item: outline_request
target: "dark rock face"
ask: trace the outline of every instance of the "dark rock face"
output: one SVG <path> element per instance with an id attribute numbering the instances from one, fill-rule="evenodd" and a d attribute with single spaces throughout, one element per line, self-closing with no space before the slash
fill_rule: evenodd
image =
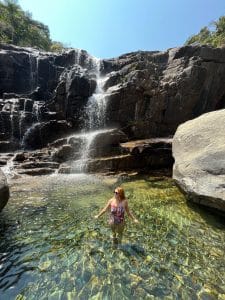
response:
<path id="1" fill-rule="evenodd" d="M 128 133 L 130 137 L 137 138 L 160 137 L 173 135 L 178 125 L 203 113 L 224 107 L 225 101 L 225 87 L 223 83 L 225 80 L 225 49 L 213 49 L 209 47 L 189 46 L 172 49 L 165 52 L 140 52 L 128 54 L 112 60 L 104 61 L 105 67 L 108 70 L 113 71 L 106 85 L 112 94 L 108 96 L 108 105 L 107 116 L 108 124 L 119 124 Z"/>
<path id="2" fill-rule="evenodd" d="M 105 132 L 99 133 L 94 139 L 90 146 L 89 155 L 89 157 L 95 158 L 98 157 L 109 156 L 121 154 L 123 153 L 123 149 L 120 147 L 120 143 L 128 141 L 128 137 L 120 130 L 112 129 L 114 130 L 109 130 Z"/>
<path id="3" fill-rule="evenodd" d="M 64 145 L 62 146 L 54 152 L 54 153 L 52 157 L 53 161 L 57 161 L 57 162 L 61 163 L 68 160 L 73 158 L 74 150 L 72 146 L 70 145 Z"/>
<path id="4" fill-rule="evenodd" d="M 181 188 L 187 195 L 189 199 L 200 204 L 218 209 L 225 212 L 225 138 L 224 134 L 225 120 L 225 110 L 219 110 L 219 111 L 207 113 L 195 119 L 180 125 L 173 139 L 173 154 L 175 161 L 173 172 L 173 177 Z"/>
<path id="5" fill-rule="evenodd" d="M 52 126 L 50 121 L 65 121 L 65 123 L 70 123 L 69 129 L 71 125 L 79 127 L 79 125 L 82 121 L 83 108 L 87 102 L 89 96 L 94 92 L 96 85 L 95 69 L 96 67 L 95 60 L 90 57 L 85 50 L 68 50 L 61 54 L 48 53 L 29 48 L 22 48 L 10 45 L 0 44 L 0 139 L 10 142 L 8 147 L 2 145 L 3 151 L 11 151 L 25 146 L 24 141 L 30 133 L 30 127 L 35 127 L 38 123 L 48 131 L 52 131 Z M 45 145 L 41 142 L 36 142 L 27 143 L 29 147 L 40 148 Z M 70 133 L 65 131 L 64 135 Z M 53 136 L 53 138 L 48 141 L 56 139 Z M 48 123 L 50 127 L 47 129 Z"/>
<path id="6" fill-rule="evenodd" d="M 59 121 L 54 120 L 44 123 L 38 123 L 31 127 L 24 137 L 23 142 L 27 149 L 28 148 L 35 149 L 46 146 L 49 143 L 53 142 L 53 141 L 69 132 L 71 130 L 71 126 L 65 121 Z"/>
<path id="7" fill-rule="evenodd" d="M 21 48 L 14 46 L 8 48 L 4 45 L 1 44 L 0 49 L 0 78 L 1 82 L 0 91 L 0 96 L 6 93 L 28 94 L 33 92 L 37 86 L 43 91 L 42 99 L 50 95 L 53 91 L 57 83 L 60 73 L 60 67 L 54 64 L 54 55 L 50 53 L 46 53 L 40 52 L 34 49 L 25 48 Z"/>
<path id="8" fill-rule="evenodd" d="M 1 169 L 0 172 L 0 211 L 2 210 L 7 203 L 9 198 L 9 188 L 7 183 L 6 178 L 3 172 L 2 171 Z"/>
<path id="9" fill-rule="evenodd" d="M 83 50 L 71 49 L 59 54 L 43 52 L 29 48 L 22 48 L 0 44 L 0 151 L 12 151 L 19 148 L 26 148 L 35 149 L 43 147 L 57 139 L 70 134 L 83 128 L 87 117 L 86 107 L 88 100 L 96 90 L 96 84 L 100 75 L 105 79 L 103 89 L 106 104 L 105 119 L 106 126 L 119 128 L 127 135 L 129 140 L 172 136 L 180 124 L 207 112 L 225 107 L 225 48 L 214 49 L 208 46 L 187 46 L 179 48 L 170 49 L 164 52 L 152 51 L 140 51 L 126 54 L 114 59 L 98 61 Z"/>
<path id="10" fill-rule="evenodd" d="M 94 79 L 91 78 L 87 72 L 83 72 L 76 66 L 70 70 L 66 70 L 62 75 L 59 83 L 56 89 L 55 94 L 52 100 L 48 105 L 48 109 L 57 111 L 61 113 L 61 117 L 71 121 L 77 125 L 78 121 L 82 124 L 83 113 L 83 109 L 89 98 L 93 93 L 96 87 L 96 83 Z"/>

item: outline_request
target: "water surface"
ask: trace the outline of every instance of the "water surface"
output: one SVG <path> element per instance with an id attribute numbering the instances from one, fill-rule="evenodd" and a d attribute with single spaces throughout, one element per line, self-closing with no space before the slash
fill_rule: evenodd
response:
<path id="1" fill-rule="evenodd" d="M 21 179 L 13 183 L 10 201 L 0 215 L 0 299 L 128 299 L 225 299 L 225 258 L 224 254 L 225 226 L 223 219 L 193 205 L 188 205 L 183 196 L 178 190 L 171 179 L 163 177 L 147 177 L 119 183 L 125 188 L 131 209 L 141 223 L 137 225 L 128 220 L 122 244 L 117 247 L 112 244 L 106 216 L 96 221 L 93 217 L 111 196 L 116 185 L 115 180 L 106 180 L 84 175 L 60 175 Z"/>

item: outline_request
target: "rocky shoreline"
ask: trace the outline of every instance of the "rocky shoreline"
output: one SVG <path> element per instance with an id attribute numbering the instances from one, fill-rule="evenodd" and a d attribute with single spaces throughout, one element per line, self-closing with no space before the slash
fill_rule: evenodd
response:
<path id="1" fill-rule="evenodd" d="M 189 143 L 187 148 L 177 151 L 180 129 L 179 125 L 196 118 L 198 125 L 199 115 L 225 108 L 225 48 L 213 48 L 209 46 L 187 46 L 160 51 L 141 51 L 125 54 L 113 59 L 103 60 L 96 59 L 83 50 L 69 49 L 59 54 L 44 52 L 29 48 L 22 48 L 10 45 L 0 44 L 0 164 L 6 175 L 12 168 L 15 176 L 31 175 L 35 176 L 55 173 L 66 174 L 83 172 L 111 174 L 136 171 L 140 173 L 160 169 L 172 169 L 175 158 L 174 178 L 191 200 L 223 210 L 223 196 L 213 197 L 212 192 L 209 197 L 197 188 L 190 192 L 188 187 L 189 178 L 180 165 L 181 157 L 186 157 L 191 149 L 198 141 L 192 131 L 188 133 L 184 143 Z M 212 144 L 211 166 L 214 178 L 222 178 L 222 174 L 214 168 L 219 160 L 215 159 L 213 150 L 218 148 L 211 137 L 208 147 Z M 195 176 L 196 186 L 202 185 L 207 191 L 212 185 L 212 177 L 207 172 L 207 187 L 200 179 L 206 177 L 194 170 L 190 171 L 201 175 Z M 214 191 L 223 194 L 223 181 Z M 221 131 L 223 121 L 215 130 Z M 214 197 L 217 204 L 213 204 Z"/>
<path id="2" fill-rule="evenodd" d="M 120 143 L 119 140 L 126 137 L 119 131 L 111 130 L 111 137 L 109 139 L 110 131 L 100 135 L 97 141 L 98 147 L 94 143 L 89 150 L 91 155 L 87 158 L 85 171 L 88 173 L 104 173 L 130 171 L 144 171 L 167 168 L 171 169 L 173 164 L 172 151 L 172 139 L 153 139 L 141 140 L 130 142 Z M 75 159 L 78 152 L 74 148 L 76 138 L 74 136 L 69 138 L 57 140 L 46 148 L 40 150 L 28 151 L 23 151 L 16 153 L 8 153 L 0 154 L 0 162 L 3 169 L 7 169 L 7 164 L 13 166 L 13 171 L 15 175 L 25 174 L 34 176 L 37 175 L 45 175 L 55 173 L 69 174 L 83 172 L 75 166 L 80 161 Z"/>

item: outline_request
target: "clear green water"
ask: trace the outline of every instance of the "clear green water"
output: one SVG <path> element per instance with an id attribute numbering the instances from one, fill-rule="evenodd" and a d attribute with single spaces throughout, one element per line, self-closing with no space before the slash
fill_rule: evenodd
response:
<path id="1" fill-rule="evenodd" d="M 170 178 L 148 177 L 121 183 L 129 200 L 130 207 L 140 221 L 137 226 L 128 220 L 122 244 L 116 247 L 112 244 L 106 216 L 97 221 L 92 218 L 112 195 L 112 190 L 119 184 L 87 176 L 69 176 L 43 177 L 19 180 L 13 185 L 10 202 L 0 215 L 0 299 L 128 299 L 225 299 L 225 224 L 223 219 L 195 206 L 188 205 Z"/>

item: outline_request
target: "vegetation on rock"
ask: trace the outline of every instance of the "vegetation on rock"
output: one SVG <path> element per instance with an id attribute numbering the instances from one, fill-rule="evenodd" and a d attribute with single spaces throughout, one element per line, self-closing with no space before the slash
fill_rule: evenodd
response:
<path id="1" fill-rule="evenodd" d="M 32 15 L 28 12 L 22 10 L 17 0 L 5 0 L 0 2 L 0 42 L 5 43 L 13 44 L 18 46 L 29 47 L 36 47 L 48 51 L 61 51 L 64 47 L 62 43 L 53 41 L 50 38 L 49 27 L 40 22 L 32 19 Z"/>
<path id="2" fill-rule="evenodd" d="M 187 40 L 185 44 L 188 45 L 195 43 L 200 43 L 201 45 L 208 44 L 206 45 L 211 45 L 215 47 L 218 47 L 225 46 L 225 16 L 221 16 L 218 20 L 214 22 L 210 25 L 214 25 L 212 30 L 208 27 L 203 27 L 198 34 L 192 36 Z"/>

